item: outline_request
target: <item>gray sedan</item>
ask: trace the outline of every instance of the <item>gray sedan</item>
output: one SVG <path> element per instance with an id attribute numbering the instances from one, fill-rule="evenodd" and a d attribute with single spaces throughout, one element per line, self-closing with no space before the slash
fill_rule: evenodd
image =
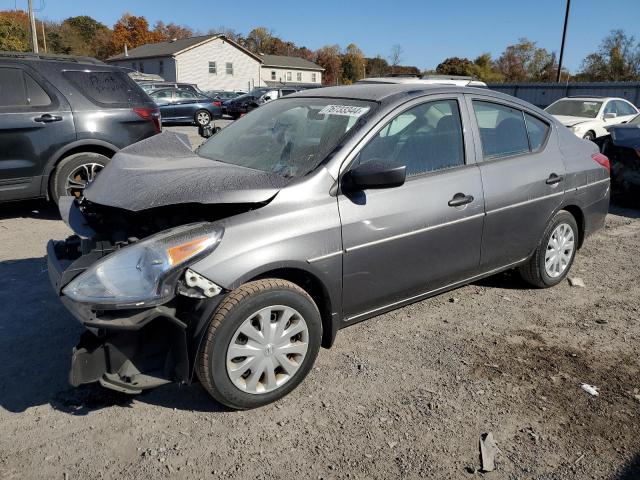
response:
<path id="1" fill-rule="evenodd" d="M 180 138 L 168 132 L 122 150 L 85 191 L 85 200 L 60 202 L 63 216 L 78 235 L 48 245 L 49 276 L 62 301 L 88 330 L 74 351 L 70 378 L 73 385 L 99 381 L 105 387 L 133 393 L 172 381 L 190 384 L 196 377 L 216 400 L 237 409 L 253 408 L 277 400 L 295 388 L 309 372 L 321 346 L 330 348 L 340 328 L 506 270 L 515 268 L 532 287 L 552 287 L 565 279 L 581 245 L 590 234 L 603 226 L 609 200 L 609 163 L 594 144 L 578 138 L 546 113 L 517 99 L 487 90 L 464 87 L 390 84 L 338 87 L 302 92 L 268 103 L 215 135 L 193 153 Z"/>

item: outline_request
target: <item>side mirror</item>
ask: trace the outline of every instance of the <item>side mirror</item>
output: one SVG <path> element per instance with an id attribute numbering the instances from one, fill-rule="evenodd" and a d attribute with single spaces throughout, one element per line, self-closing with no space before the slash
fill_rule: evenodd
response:
<path id="1" fill-rule="evenodd" d="M 604 120 L 613 119 L 617 117 L 617 114 L 615 113 L 605 113 L 604 116 Z"/>
<path id="2" fill-rule="evenodd" d="M 406 179 L 406 165 L 397 166 L 381 160 L 374 159 L 356 167 L 348 172 L 344 178 L 345 183 L 344 185 L 347 189 L 358 190 L 381 188 L 388 188 L 400 186 L 404 184 Z"/>
<path id="3" fill-rule="evenodd" d="M 219 127 L 213 126 L 210 124 L 206 124 L 208 125 L 200 125 L 198 128 L 198 133 L 201 137 L 205 138 L 209 138 L 219 132 L 222 129 Z"/>

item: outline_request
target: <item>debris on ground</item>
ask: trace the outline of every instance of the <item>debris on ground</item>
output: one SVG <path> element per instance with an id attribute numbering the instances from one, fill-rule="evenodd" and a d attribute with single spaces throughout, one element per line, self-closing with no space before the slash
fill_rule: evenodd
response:
<path id="1" fill-rule="evenodd" d="M 581 388 L 586 392 L 593 396 L 598 396 L 599 394 L 597 387 L 587 384 L 581 384 Z"/>
<path id="2" fill-rule="evenodd" d="M 497 453 L 498 449 L 496 444 L 494 440 L 492 432 L 487 432 L 489 433 L 482 434 L 480 438 L 481 467 L 482 472 L 489 472 L 495 470 L 495 457 Z"/>
<path id="3" fill-rule="evenodd" d="M 584 282 L 581 278 L 577 277 L 568 277 L 568 281 L 570 285 L 570 286 L 575 287 L 586 288 L 586 286 Z"/>

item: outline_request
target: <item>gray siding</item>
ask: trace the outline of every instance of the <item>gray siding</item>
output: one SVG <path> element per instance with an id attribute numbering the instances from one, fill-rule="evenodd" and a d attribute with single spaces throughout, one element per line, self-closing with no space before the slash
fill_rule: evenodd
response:
<path id="1" fill-rule="evenodd" d="M 304 84 L 321 84 L 322 80 L 322 71 L 315 71 L 289 68 L 262 66 L 262 77 L 263 81 L 284 83 L 291 84 L 301 83 Z M 291 80 L 288 80 L 287 75 L 290 71 L 291 75 Z M 272 76 L 272 72 L 275 72 L 275 80 Z M 302 75 L 299 81 L 298 79 L 298 74 Z M 312 79 L 315 73 L 315 81 Z"/>

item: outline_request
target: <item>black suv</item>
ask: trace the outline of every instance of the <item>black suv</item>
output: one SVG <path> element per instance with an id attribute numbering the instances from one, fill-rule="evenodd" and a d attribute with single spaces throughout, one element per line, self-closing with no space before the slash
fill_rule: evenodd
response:
<path id="1" fill-rule="evenodd" d="M 56 201 L 62 195 L 81 197 L 85 187 L 106 164 L 116 151 L 161 131 L 160 111 L 145 92 L 118 67 L 109 66 L 93 58 L 6 52 L 0 52 L 0 202 L 45 196 Z"/>

